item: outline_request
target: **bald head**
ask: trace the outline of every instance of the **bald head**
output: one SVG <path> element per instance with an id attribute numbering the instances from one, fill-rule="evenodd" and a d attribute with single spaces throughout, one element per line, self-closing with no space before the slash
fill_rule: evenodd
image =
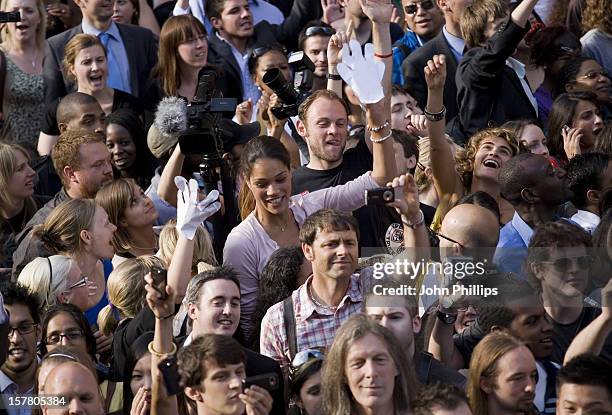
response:
<path id="1" fill-rule="evenodd" d="M 441 227 L 441 233 L 446 236 L 459 242 L 466 247 L 496 247 L 499 236 L 499 223 L 498 219 L 492 211 L 486 208 L 480 206 L 469 204 L 464 204 L 453 207 L 444 217 Z M 441 246 L 444 241 L 441 240 Z"/>
<path id="2" fill-rule="evenodd" d="M 94 132 L 102 132 L 104 128 L 104 124 L 105 114 L 96 98 L 87 94 L 79 92 L 74 92 L 63 97 L 58 105 L 56 115 L 58 127 L 61 133 L 65 131 L 79 128 Z"/>
<path id="3" fill-rule="evenodd" d="M 95 377 L 91 370 L 79 363 L 75 362 L 65 362 L 57 366 L 48 374 L 45 384 L 45 393 L 47 394 L 65 397 L 65 406 L 57 407 L 43 407 L 43 414 L 48 415 L 65 415 L 76 413 L 87 415 L 104 415 L 104 410 L 99 387 Z"/>

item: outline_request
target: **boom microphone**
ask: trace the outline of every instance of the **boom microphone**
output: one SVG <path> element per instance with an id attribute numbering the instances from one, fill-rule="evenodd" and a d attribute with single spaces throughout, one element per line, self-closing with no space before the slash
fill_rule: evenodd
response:
<path id="1" fill-rule="evenodd" d="M 187 106 L 184 99 L 177 97 L 167 97 L 162 99 L 158 106 L 155 114 L 154 125 L 160 132 L 166 135 L 175 136 L 179 135 L 187 130 L 188 125 L 187 118 Z"/>

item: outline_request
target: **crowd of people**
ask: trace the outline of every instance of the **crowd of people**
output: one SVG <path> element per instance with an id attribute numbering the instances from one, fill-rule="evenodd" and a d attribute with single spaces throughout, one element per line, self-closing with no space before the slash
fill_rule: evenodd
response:
<path id="1" fill-rule="evenodd" d="M 302 415 L 457 414 L 494 415 L 569 414 L 612 415 L 612 5 L 610 0 L 179 0 L 1 0 L 0 51 L 0 414 L 175 415 Z"/>

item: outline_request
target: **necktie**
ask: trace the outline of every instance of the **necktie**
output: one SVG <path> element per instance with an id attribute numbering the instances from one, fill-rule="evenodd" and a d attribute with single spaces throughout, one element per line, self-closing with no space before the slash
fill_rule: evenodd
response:
<path id="1" fill-rule="evenodd" d="M 111 38 L 115 39 L 112 35 L 106 32 L 101 32 L 98 36 L 101 42 L 105 48 L 107 53 L 107 63 L 108 71 L 107 86 L 124 91 L 126 91 L 122 78 L 121 74 L 121 70 L 111 48 L 108 45 Z"/>

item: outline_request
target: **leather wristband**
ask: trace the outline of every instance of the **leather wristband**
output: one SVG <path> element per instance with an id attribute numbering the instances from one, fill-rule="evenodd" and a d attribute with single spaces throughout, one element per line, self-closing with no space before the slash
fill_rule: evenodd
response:
<path id="1" fill-rule="evenodd" d="M 329 80 L 333 80 L 340 81 L 342 80 L 341 76 L 338 74 L 334 74 L 328 73 L 327 75 L 327 79 Z"/>

